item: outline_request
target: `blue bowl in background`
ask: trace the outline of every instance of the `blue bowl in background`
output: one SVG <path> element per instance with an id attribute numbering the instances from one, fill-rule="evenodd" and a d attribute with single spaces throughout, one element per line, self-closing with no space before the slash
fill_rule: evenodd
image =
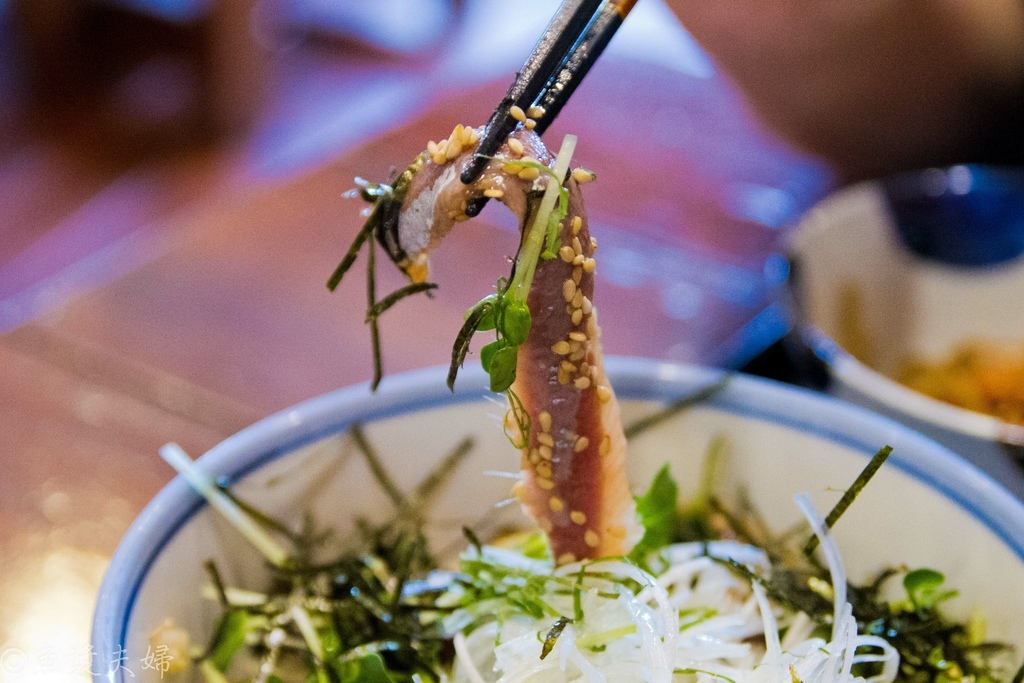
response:
<path id="1" fill-rule="evenodd" d="M 979 466 L 1024 500 L 1024 427 L 928 397 L 895 381 L 906 361 L 946 359 L 961 343 L 977 340 L 1015 348 L 1024 344 L 1024 169 L 963 165 L 919 171 L 846 188 L 817 205 L 788 237 L 791 276 L 785 296 L 792 298 L 793 327 L 806 364 L 824 378 L 817 385 L 838 397 L 864 405 L 928 435 Z"/>
<path id="2" fill-rule="evenodd" d="M 908 248 L 922 257 L 945 263 L 967 266 L 990 266 L 1011 260 L 1024 253 L 1024 168 L 972 165 L 958 165 L 946 168 L 932 168 L 885 178 L 880 184 L 899 235 Z"/>

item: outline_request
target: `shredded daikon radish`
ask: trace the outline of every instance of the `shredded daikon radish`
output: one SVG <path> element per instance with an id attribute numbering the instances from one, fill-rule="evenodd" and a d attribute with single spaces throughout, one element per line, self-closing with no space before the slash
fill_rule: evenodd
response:
<path id="1" fill-rule="evenodd" d="M 538 618 L 519 612 L 456 639 L 457 662 L 454 682 L 476 683 L 681 683 L 695 680 L 699 683 L 792 683 L 796 678 L 803 683 L 892 683 L 899 667 L 899 653 L 882 638 L 859 635 L 845 592 L 845 571 L 834 540 L 806 495 L 796 500 L 818 535 L 835 585 L 835 619 L 830 643 L 813 635 L 816 625 L 805 613 L 786 614 L 773 604 L 764 588 L 732 571 L 726 561 L 741 563 L 766 578 L 771 566 L 762 550 L 731 541 L 671 545 L 659 552 L 665 564 L 656 576 L 619 557 L 555 567 L 549 562 L 526 559 L 512 551 L 484 548 L 483 556 L 516 568 L 514 585 L 521 586 L 528 580 L 523 571 L 555 577 L 541 598 L 552 614 Z M 866 681 L 851 674 L 857 663 L 877 663 L 881 671 Z M 451 623 L 472 623 L 482 617 L 479 610 L 467 619 L 453 613 Z M 557 614 L 565 615 L 561 633 L 551 637 Z M 549 654 L 541 660 L 542 646 L 551 638 Z M 780 627 L 787 627 L 786 637 L 780 641 Z"/>
<path id="2" fill-rule="evenodd" d="M 801 510 L 819 540 L 830 573 L 834 596 L 834 611 L 832 639 L 836 640 L 839 635 L 838 631 L 842 620 L 842 612 L 845 608 L 846 600 L 847 578 L 841 556 L 833 536 L 829 531 L 821 514 L 814 506 L 808 493 L 804 492 L 794 496 L 794 501 Z"/>

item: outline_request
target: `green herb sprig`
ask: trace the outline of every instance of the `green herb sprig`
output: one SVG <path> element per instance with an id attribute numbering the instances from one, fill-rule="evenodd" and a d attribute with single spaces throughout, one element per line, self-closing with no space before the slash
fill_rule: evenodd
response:
<path id="1" fill-rule="evenodd" d="M 447 381 L 448 388 L 453 390 L 457 375 L 468 354 L 471 340 L 475 333 L 494 330 L 496 339 L 480 349 L 481 365 L 488 374 L 490 391 L 507 394 L 510 406 L 509 417 L 504 425 L 506 434 L 515 447 L 522 448 L 526 446 L 531 425 L 529 414 L 522 401 L 511 388 L 516 376 L 519 347 L 526 341 L 533 323 L 527 301 L 538 260 L 554 258 L 559 247 L 559 228 L 568 211 L 568 192 L 563 184 L 576 143 L 575 136 L 567 135 L 556 157 L 553 168 L 534 162 L 515 162 L 520 165 L 537 169 L 550 177 L 531 225 L 525 231 L 510 277 L 499 279 L 495 293 L 484 298 L 466 312 L 464 323 L 457 336 L 453 347 Z"/>

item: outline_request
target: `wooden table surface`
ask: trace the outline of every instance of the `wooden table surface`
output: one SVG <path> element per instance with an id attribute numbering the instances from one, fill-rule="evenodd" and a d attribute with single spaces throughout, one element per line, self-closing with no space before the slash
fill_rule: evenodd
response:
<path id="1" fill-rule="evenodd" d="M 334 295 L 323 284 L 360 226 L 359 201 L 341 197 L 356 175 L 379 180 L 458 123 L 483 123 L 524 51 L 497 74 L 459 80 L 458 62 L 377 66 L 372 58 L 294 69 L 309 81 L 280 92 L 273 120 L 237 146 L 117 177 L 6 250 L 0 268 L 0 512 L 0 680 L 81 680 L 89 651 L 88 628 L 98 582 L 118 540 L 138 512 L 172 474 L 155 452 L 172 439 L 195 456 L 259 418 L 309 397 L 369 379 L 371 366 L 361 273 L 357 269 Z M 826 191 L 829 181 L 822 167 L 782 146 L 757 125 L 731 86 L 720 77 L 619 53 L 599 64 L 546 137 L 553 146 L 570 130 L 581 138 L 575 161 L 596 171 L 599 180 L 584 189 L 602 257 L 597 287 L 608 352 L 713 364 L 734 362 L 764 335 L 749 324 L 772 305 L 780 230 Z M 400 303 L 383 320 L 385 368 L 390 373 L 446 362 L 464 311 L 506 274 L 516 241 L 507 216 L 491 206 L 480 220 L 461 225 L 434 258 L 437 297 Z M 352 129 L 315 152 L 302 151 L 301 125 L 311 129 L 333 116 Z M 33 204 L 8 205 L 4 219 L 53 210 L 45 198 L 58 181 L 37 172 Z M 316 97 L 315 79 L 350 93 L 343 103 Z M 8 160 L 1 168 L 4 196 L 16 196 L 10 183 L 25 183 Z M 401 278 L 382 266 L 379 288 L 398 287 Z"/>

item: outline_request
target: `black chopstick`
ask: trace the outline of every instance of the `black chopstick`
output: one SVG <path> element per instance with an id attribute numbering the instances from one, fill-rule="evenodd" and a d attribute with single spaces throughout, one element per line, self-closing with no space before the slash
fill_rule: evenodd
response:
<path id="1" fill-rule="evenodd" d="M 603 0 L 565 0 L 553 18 L 486 125 L 473 158 L 461 175 L 462 182 L 467 184 L 476 180 L 488 162 L 518 123 L 510 113 L 512 107 L 517 106 L 526 111 L 541 94 L 553 76 L 557 72 L 592 20 Z"/>
<path id="2" fill-rule="evenodd" d="M 477 179 L 489 161 L 519 122 L 510 113 L 513 105 L 527 112 L 535 103 L 544 110 L 536 120 L 535 132 L 543 134 L 600 55 L 637 0 L 610 0 L 602 5 L 601 0 L 566 0 L 550 23 L 531 55 L 488 122 L 474 156 L 461 175 L 462 182 L 468 184 Z M 470 216 L 476 216 L 487 202 L 486 196 L 468 202 L 466 212 Z"/>
<path id="3" fill-rule="evenodd" d="M 538 121 L 535 130 L 539 136 L 543 134 L 589 71 L 635 4 L 637 0 L 612 0 L 602 8 L 587 30 L 584 36 L 573 50 L 553 81 L 543 92 L 537 106 L 545 111 Z"/>

